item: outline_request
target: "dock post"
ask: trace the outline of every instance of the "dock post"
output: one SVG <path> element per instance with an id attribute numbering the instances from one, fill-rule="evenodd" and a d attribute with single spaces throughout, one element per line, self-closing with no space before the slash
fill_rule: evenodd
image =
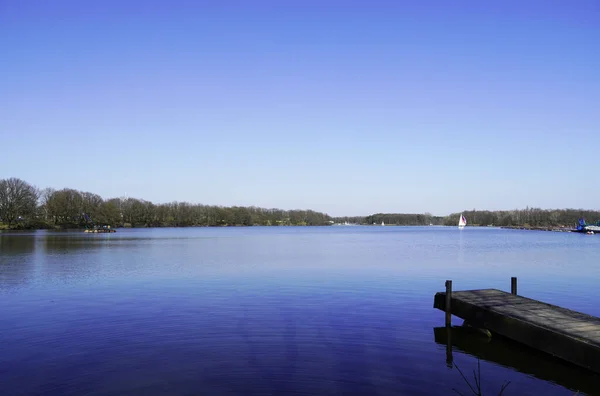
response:
<path id="1" fill-rule="evenodd" d="M 511 277 L 511 294 L 513 295 L 517 295 L 517 277 Z"/>
<path id="2" fill-rule="evenodd" d="M 451 308 L 452 286 L 452 280 L 446 280 L 445 285 L 446 289 L 445 310 L 445 323 L 446 327 L 450 327 L 451 325 Z"/>

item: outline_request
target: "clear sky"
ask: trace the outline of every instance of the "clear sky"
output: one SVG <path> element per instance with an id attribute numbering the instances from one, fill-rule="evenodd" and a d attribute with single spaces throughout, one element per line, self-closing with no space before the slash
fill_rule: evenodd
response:
<path id="1" fill-rule="evenodd" d="M 316 209 L 334 215 L 363 215 L 378 212 L 428 212 L 441 215 L 465 209 L 511 209 L 529 206 L 548 208 L 565 207 L 600 209 L 600 4 L 597 0 L 409 1 L 60 1 L 0 0 L 0 178 L 16 176 L 41 187 L 68 187 L 95 192 L 106 198 L 126 195 L 158 202 L 181 201 L 210 204 Z"/>

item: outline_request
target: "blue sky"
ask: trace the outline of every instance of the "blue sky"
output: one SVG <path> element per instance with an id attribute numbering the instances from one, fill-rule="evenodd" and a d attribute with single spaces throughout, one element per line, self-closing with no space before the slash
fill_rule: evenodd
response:
<path id="1" fill-rule="evenodd" d="M 600 185 L 596 158 L 600 143 L 600 4 L 596 1 L 420 1 L 416 2 L 348 1 L 143 1 L 56 1 L 0 0 L 0 178 L 17 176 L 41 187 L 72 187 L 108 197 L 127 195 L 157 202 L 186 201 L 209 204 L 316 209 L 334 215 L 358 215 L 379 212 L 427 212 L 445 214 L 466 209 L 510 209 L 528 206 L 549 208 L 568 207 L 599 209 Z"/>

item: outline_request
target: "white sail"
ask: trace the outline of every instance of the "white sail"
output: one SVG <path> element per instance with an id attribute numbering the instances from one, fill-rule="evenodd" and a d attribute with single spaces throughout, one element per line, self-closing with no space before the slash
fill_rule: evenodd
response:
<path id="1" fill-rule="evenodd" d="M 465 217 L 461 213 L 458 225 L 459 228 L 462 228 L 466 226 L 467 222 Z"/>
<path id="2" fill-rule="evenodd" d="M 382 221 L 381 225 L 384 226 L 385 225 L 383 221 Z"/>

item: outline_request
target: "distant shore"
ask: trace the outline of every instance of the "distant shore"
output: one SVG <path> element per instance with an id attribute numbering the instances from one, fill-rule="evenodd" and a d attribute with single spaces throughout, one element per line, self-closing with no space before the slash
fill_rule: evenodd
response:
<path id="1" fill-rule="evenodd" d="M 572 227 L 560 226 L 502 226 L 499 228 L 506 229 L 524 230 L 535 231 L 543 231 L 564 232 L 572 232 L 573 228 Z"/>
<path id="2" fill-rule="evenodd" d="M 170 228 L 228 228 L 251 227 L 294 227 L 303 226 L 326 227 L 360 226 L 373 227 L 383 227 L 379 224 L 346 224 L 334 223 L 323 225 L 293 224 L 263 225 L 259 224 L 246 225 L 234 224 L 212 225 L 176 225 L 154 226 L 133 226 L 129 225 L 112 227 L 112 229 L 147 229 Z M 530 226 L 524 225 L 506 226 L 470 224 L 465 228 L 495 228 L 515 230 L 540 231 L 565 232 L 570 232 L 574 231 L 574 227 L 560 226 Z M 0 232 L 5 231 L 27 231 L 40 230 L 63 231 L 77 231 L 92 230 L 85 227 L 79 226 L 51 226 L 47 225 L 43 227 L 27 227 L 9 228 L 5 225 L 0 223 Z M 432 224 L 428 225 L 410 224 L 385 224 L 384 227 L 424 227 L 434 227 L 457 228 L 455 225 Z"/>
<path id="3" fill-rule="evenodd" d="M 430 213 L 376 213 L 365 216 L 347 216 L 337 217 L 310 209 L 290 209 L 262 208 L 255 206 L 231 206 L 207 205 L 185 202 L 153 203 L 147 200 L 128 197 L 118 197 L 106 199 L 94 193 L 67 188 L 59 190 L 51 188 L 40 189 L 18 178 L 0 179 L 0 191 L 9 192 L 0 196 L 0 229 L 82 229 L 109 226 L 113 228 L 127 227 L 138 228 L 170 227 L 277 226 L 381 225 L 412 226 L 426 226 L 431 225 L 458 226 L 459 219 L 465 218 L 468 226 L 489 226 L 510 229 L 556 231 L 571 231 L 566 225 L 577 226 L 582 219 L 600 225 L 600 211 L 581 209 L 549 209 L 531 208 L 508 210 L 467 210 L 446 215 L 434 215 Z"/>

